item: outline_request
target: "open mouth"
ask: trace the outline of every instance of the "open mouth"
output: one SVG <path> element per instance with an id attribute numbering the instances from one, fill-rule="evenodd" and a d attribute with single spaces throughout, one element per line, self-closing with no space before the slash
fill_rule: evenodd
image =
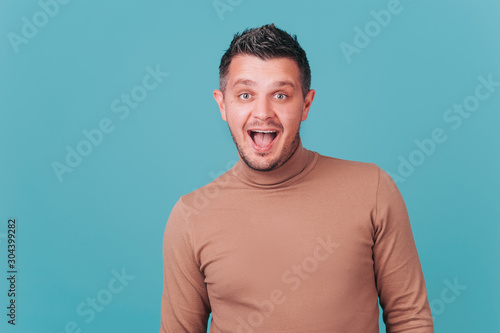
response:
<path id="1" fill-rule="evenodd" d="M 263 148 L 261 149 L 271 148 L 272 145 L 278 134 L 278 131 L 272 130 L 249 130 L 248 133 L 253 141 L 257 149 L 258 148 Z"/>

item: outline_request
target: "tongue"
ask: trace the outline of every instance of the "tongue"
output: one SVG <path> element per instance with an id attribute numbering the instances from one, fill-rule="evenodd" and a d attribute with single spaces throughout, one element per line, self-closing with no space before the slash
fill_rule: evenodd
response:
<path id="1" fill-rule="evenodd" d="M 272 141 L 273 139 L 273 135 L 268 133 L 264 133 L 256 132 L 253 137 L 254 141 L 257 145 L 261 147 L 265 147 L 269 145 Z"/>

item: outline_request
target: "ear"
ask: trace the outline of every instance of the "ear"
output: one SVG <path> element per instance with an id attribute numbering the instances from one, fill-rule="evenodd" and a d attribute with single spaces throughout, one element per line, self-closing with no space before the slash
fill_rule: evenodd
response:
<path id="1" fill-rule="evenodd" d="M 301 120 L 303 121 L 307 119 L 309 110 L 314 99 L 315 94 L 315 90 L 311 89 L 310 89 L 308 93 L 306 95 L 304 99 L 304 103 Z"/>
<path id="2" fill-rule="evenodd" d="M 215 99 L 217 103 L 218 104 L 222 119 L 225 121 L 227 121 L 226 113 L 225 108 L 224 99 L 224 95 L 221 90 L 216 89 L 213 93 Z"/>

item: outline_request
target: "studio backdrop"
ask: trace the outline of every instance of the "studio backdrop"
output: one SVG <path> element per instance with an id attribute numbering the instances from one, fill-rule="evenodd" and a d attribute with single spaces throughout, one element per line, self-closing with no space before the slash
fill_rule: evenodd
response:
<path id="1" fill-rule="evenodd" d="M 322 154 L 344 159 L 376 163 L 393 177 L 406 202 L 425 278 L 436 332 L 500 332 L 500 203 L 500 130 L 500 2 L 492 0 L 263 1 L 259 0 L 132 1 L 6 0 L 0 2 L 0 306 L 0 329 L 1 333 L 159 332 L 163 276 L 162 239 L 169 212 L 179 197 L 209 182 L 233 166 L 238 156 L 226 124 L 221 118 L 212 94 L 218 86 L 218 65 L 235 32 L 271 23 L 297 36 L 309 59 L 316 96 L 307 120 L 300 127 L 304 147 Z M 386 331 L 380 317 L 381 333 Z"/>

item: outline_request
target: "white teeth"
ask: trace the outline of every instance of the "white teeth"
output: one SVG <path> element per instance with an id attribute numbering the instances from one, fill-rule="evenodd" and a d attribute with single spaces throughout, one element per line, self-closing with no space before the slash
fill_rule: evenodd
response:
<path id="1" fill-rule="evenodd" d="M 276 133 L 276 131 L 264 131 L 256 130 L 252 132 L 265 133 Z"/>

